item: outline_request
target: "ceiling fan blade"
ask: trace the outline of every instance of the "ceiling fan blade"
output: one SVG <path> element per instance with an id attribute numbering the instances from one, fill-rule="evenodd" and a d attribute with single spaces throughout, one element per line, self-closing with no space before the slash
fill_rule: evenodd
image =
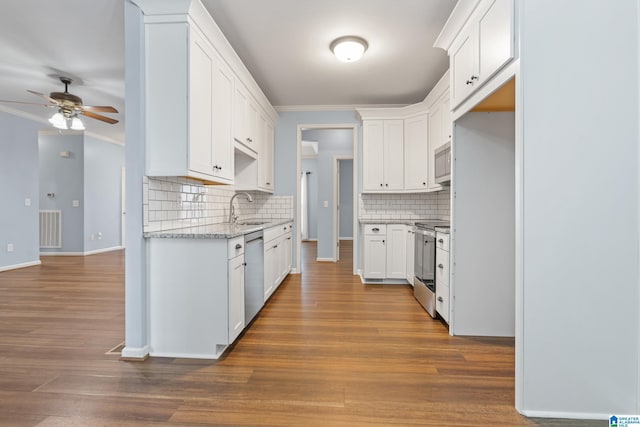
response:
<path id="1" fill-rule="evenodd" d="M 20 104 L 31 105 L 42 106 L 51 108 L 58 107 L 55 105 L 49 104 L 45 104 L 26 102 L 16 101 L 4 100 L 0 100 L 0 102 L 7 103 L 13 103 Z"/>
<path id="2" fill-rule="evenodd" d="M 58 105 L 58 101 L 52 98 L 47 95 L 35 91 L 29 90 L 26 91 L 29 92 L 35 95 L 43 98 L 49 101 L 54 104 Z"/>
<path id="3" fill-rule="evenodd" d="M 112 119 L 112 118 L 97 114 L 93 113 L 89 111 L 81 111 L 81 114 L 85 115 L 85 116 L 105 122 L 110 124 L 114 124 L 118 123 L 118 120 Z"/>
<path id="4" fill-rule="evenodd" d="M 93 106 L 83 105 L 79 108 L 81 108 L 81 110 L 90 111 L 101 112 L 118 113 L 118 110 L 111 106 Z"/>

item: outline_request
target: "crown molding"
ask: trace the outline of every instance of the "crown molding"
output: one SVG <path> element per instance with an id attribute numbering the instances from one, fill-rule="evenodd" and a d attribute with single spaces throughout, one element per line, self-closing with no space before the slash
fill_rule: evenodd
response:
<path id="1" fill-rule="evenodd" d="M 398 108 L 407 106 L 407 104 L 354 104 L 350 105 L 289 105 L 273 106 L 277 112 L 322 112 L 345 111 L 354 111 L 363 108 Z"/>

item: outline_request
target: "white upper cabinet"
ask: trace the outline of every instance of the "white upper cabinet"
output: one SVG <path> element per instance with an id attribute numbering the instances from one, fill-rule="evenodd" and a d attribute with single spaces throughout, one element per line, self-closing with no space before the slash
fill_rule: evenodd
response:
<path id="1" fill-rule="evenodd" d="M 404 189 L 404 120 L 364 120 L 363 125 L 363 191 L 385 192 Z"/>
<path id="2" fill-rule="evenodd" d="M 451 107 L 455 108 L 490 79 L 498 71 L 515 57 L 514 4 L 513 0 L 481 0 L 476 3 L 475 8 L 465 13 L 472 13 L 466 24 L 461 29 L 453 28 L 456 24 L 466 20 L 464 16 L 452 16 L 436 41 L 435 46 L 448 50 L 450 58 L 451 82 Z"/>
<path id="3" fill-rule="evenodd" d="M 270 122 L 260 114 L 258 122 L 258 126 L 261 130 L 259 139 L 261 144 L 258 153 L 258 189 L 268 192 L 273 192 L 274 188 L 274 129 Z"/>
<path id="4" fill-rule="evenodd" d="M 185 23 L 147 24 L 146 69 L 146 174 L 152 176 L 186 176 L 210 182 L 229 184 L 233 182 L 232 142 L 230 138 L 231 116 L 228 111 L 231 106 L 229 79 L 232 75 L 212 46 L 195 27 Z M 170 49 L 172 55 L 165 54 Z"/>
<path id="5" fill-rule="evenodd" d="M 260 143 L 259 139 L 261 130 L 259 124 L 259 107 L 242 83 L 241 81 L 236 81 L 234 100 L 234 139 L 254 152 L 258 152 Z"/>
<path id="6" fill-rule="evenodd" d="M 426 166 L 428 163 L 428 114 L 422 114 L 418 116 L 404 120 L 404 185 L 405 190 L 423 190 L 428 188 L 428 169 Z"/>
<path id="7" fill-rule="evenodd" d="M 262 116 L 272 131 L 278 115 L 234 51 L 200 0 L 190 0 L 178 2 L 160 2 L 153 0 L 136 0 L 135 4 L 143 11 L 145 25 L 144 66 L 144 100 L 146 176 L 183 176 L 198 179 L 207 183 L 234 184 L 236 180 L 234 152 L 239 149 L 255 160 L 258 156 L 258 151 L 263 142 L 259 139 L 267 136 Z M 257 174 L 253 174 L 253 188 L 258 189 Z M 267 171 L 273 171 L 273 164 L 262 166 Z M 265 160 L 273 162 L 273 155 L 266 155 Z M 273 145 L 273 137 L 266 143 Z"/>

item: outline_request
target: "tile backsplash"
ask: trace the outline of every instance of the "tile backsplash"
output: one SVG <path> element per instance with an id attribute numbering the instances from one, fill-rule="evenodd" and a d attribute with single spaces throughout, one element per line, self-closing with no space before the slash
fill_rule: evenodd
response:
<path id="1" fill-rule="evenodd" d="M 205 186 L 201 182 L 187 178 L 165 177 L 143 177 L 143 219 L 145 232 L 161 231 L 184 227 L 214 224 L 228 221 L 230 199 L 236 192 L 233 186 Z M 277 196 L 260 192 L 250 192 L 253 198 L 253 202 L 248 202 L 244 197 L 238 197 L 234 203 L 236 207 L 236 213 L 240 219 L 256 219 L 260 220 L 293 218 L 293 196 Z"/>
<path id="2" fill-rule="evenodd" d="M 360 194 L 359 203 L 359 219 L 450 219 L 450 191 L 448 188 L 442 191 L 431 193 L 409 194 Z"/>

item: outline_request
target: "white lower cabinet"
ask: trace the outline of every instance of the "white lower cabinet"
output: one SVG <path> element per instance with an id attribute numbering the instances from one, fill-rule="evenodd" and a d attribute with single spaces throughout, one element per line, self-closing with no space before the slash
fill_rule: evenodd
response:
<path id="1" fill-rule="evenodd" d="M 364 272 L 363 274 L 365 279 L 406 279 L 406 252 L 407 226 L 402 224 L 368 224 L 364 226 Z"/>
<path id="2" fill-rule="evenodd" d="M 292 221 L 285 224 L 269 228 L 264 231 L 264 300 L 266 301 L 273 293 L 290 272 L 292 264 Z"/>
<path id="3" fill-rule="evenodd" d="M 406 243 L 406 280 L 413 286 L 414 279 L 415 249 L 415 232 L 414 227 L 407 226 Z"/>
<path id="4" fill-rule="evenodd" d="M 232 239 L 153 238 L 148 240 L 149 334 L 150 356 L 217 359 L 237 337 L 244 327 L 244 242 L 242 236 Z"/>
<path id="5" fill-rule="evenodd" d="M 240 255 L 228 261 L 229 283 L 229 340 L 233 342 L 245 327 L 245 312 L 244 283 L 244 270 L 245 262 L 244 255 Z"/>
<path id="6" fill-rule="evenodd" d="M 436 266 L 435 271 L 436 293 L 436 310 L 447 323 L 449 322 L 450 306 L 450 302 L 449 269 L 450 265 L 449 256 L 449 234 L 437 232 L 436 235 Z"/>

